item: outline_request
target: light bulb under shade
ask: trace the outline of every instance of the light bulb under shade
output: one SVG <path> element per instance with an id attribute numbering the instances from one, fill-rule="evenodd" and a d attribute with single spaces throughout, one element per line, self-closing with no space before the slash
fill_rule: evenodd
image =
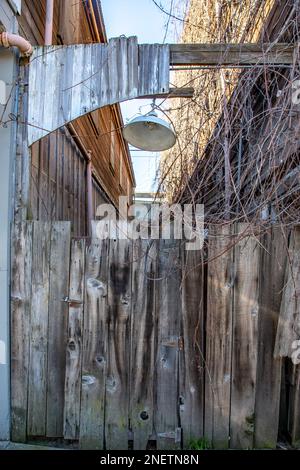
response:
<path id="1" fill-rule="evenodd" d="M 149 115 L 136 117 L 125 126 L 123 130 L 124 138 L 133 146 L 142 150 L 151 151 L 163 151 L 173 147 L 176 141 L 176 135 L 169 123 L 159 118 L 154 113 Z"/>

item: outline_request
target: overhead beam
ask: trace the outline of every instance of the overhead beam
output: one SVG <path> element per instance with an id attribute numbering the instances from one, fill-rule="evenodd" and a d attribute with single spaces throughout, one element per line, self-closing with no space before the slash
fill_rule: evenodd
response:
<path id="1" fill-rule="evenodd" d="M 194 95 L 192 88 L 170 89 L 170 67 L 176 70 L 176 66 L 215 66 L 219 67 L 263 64 L 276 66 L 293 64 L 295 47 L 288 44 L 173 44 L 138 44 L 136 37 L 127 38 L 123 37 L 110 39 L 108 44 L 99 43 L 64 46 L 36 46 L 29 63 L 28 132 L 28 142 L 29 146 L 48 134 L 82 116 L 105 106 L 136 98 L 158 98 L 181 97 L 190 98 Z"/>
<path id="2" fill-rule="evenodd" d="M 190 87 L 186 87 L 188 88 L 170 88 L 168 93 L 160 93 L 153 95 L 154 94 L 149 95 L 145 95 L 139 98 L 145 99 L 144 98 L 148 99 L 159 98 L 157 99 L 164 98 L 192 98 L 194 94 L 194 88 Z"/>
<path id="3" fill-rule="evenodd" d="M 288 44 L 281 43 L 273 45 L 267 44 L 226 44 L 223 43 L 219 44 L 170 44 L 170 66 L 187 66 L 191 65 L 198 66 L 206 66 L 217 65 L 221 66 L 248 65 L 262 64 L 273 65 L 291 65 L 293 61 L 295 47 Z"/>

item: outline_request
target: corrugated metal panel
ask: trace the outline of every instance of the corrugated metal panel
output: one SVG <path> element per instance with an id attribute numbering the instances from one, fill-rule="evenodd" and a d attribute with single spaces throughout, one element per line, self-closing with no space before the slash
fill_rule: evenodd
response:
<path id="1" fill-rule="evenodd" d="M 36 47 L 30 63 L 29 90 L 28 134 L 29 146 L 49 133 L 81 116 L 99 108 L 112 104 L 146 95 L 152 95 L 169 92 L 169 45 L 146 45 L 138 46 L 136 37 L 111 39 L 108 44 L 84 44 L 68 46 L 48 46 Z"/>

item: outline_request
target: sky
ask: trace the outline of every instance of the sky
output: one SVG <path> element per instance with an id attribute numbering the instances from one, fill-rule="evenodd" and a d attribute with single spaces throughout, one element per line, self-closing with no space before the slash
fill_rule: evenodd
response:
<path id="1" fill-rule="evenodd" d="M 164 39 L 168 17 L 154 4 L 152 0 L 101 0 L 102 7 L 107 34 L 108 38 L 124 35 L 128 37 L 133 35 L 138 36 L 138 43 L 162 43 Z M 152 154 L 149 152 L 141 152 L 133 151 L 131 154 L 137 183 L 136 192 L 152 192 L 156 190 L 156 186 L 153 184 L 159 163 L 159 154 Z M 122 113 L 125 123 L 132 118 L 139 112 L 144 113 L 150 111 L 151 100 L 132 100 L 121 104 Z M 170 24 L 165 42 L 173 42 L 174 34 Z M 163 5 L 169 8 L 172 0 L 164 0 Z"/>

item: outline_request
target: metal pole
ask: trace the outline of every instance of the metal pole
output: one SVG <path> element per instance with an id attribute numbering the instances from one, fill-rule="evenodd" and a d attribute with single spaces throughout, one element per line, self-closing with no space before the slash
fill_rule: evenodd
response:
<path id="1" fill-rule="evenodd" d="M 52 45 L 53 25 L 53 16 L 54 4 L 54 0 L 47 0 L 46 4 L 46 8 L 45 29 L 45 37 L 44 39 L 45 45 Z"/>

